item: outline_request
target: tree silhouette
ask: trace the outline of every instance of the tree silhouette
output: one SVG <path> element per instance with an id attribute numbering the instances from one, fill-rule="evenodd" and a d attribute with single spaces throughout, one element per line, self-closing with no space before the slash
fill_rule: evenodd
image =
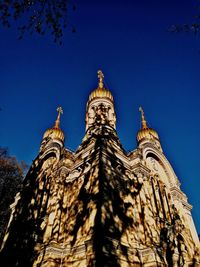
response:
<path id="1" fill-rule="evenodd" d="M 25 170 L 26 170 L 28 166 L 25 162 L 18 162 L 15 157 L 13 157 L 9 156 L 8 149 L 6 148 L 0 148 L 0 219 L 0 244 L 1 242 L 9 219 L 10 213 L 10 209 L 9 207 L 12 203 L 16 194 L 20 189 L 23 178 L 23 174 Z"/>
<path id="2" fill-rule="evenodd" d="M 73 11 L 77 8 L 73 5 L 71 1 L 67 0 L 2 0 L 0 3 L 0 22 L 3 26 L 8 27 L 17 22 L 19 22 L 18 30 L 19 32 L 19 40 L 23 37 L 25 32 L 29 32 L 31 34 L 35 32 L 39 34 L 39 35 L 43 35 L 49 31 L 54 39 L 54 41 L 61 44 L 62 42 L 63 30 L 67 27 L 68 23 L 68 17 L 70 5 Z M 74 29 L 71 31 L 75 31 Z"/>
<path id="3" fill-rule="evenodd" d="M 200 16 L 199 12 L 200 8 L 200 5 L 197 6 L 198 14 L 193 17 L 193 22 L 189 23 L 179 24 L 175 24 L 171 25 L 171 27 L 169 29 L 170 32 L 178 33 L 183 32 L 190 32 L 195 34 L 196 36 L 199 32 L 200 28 Z"/>

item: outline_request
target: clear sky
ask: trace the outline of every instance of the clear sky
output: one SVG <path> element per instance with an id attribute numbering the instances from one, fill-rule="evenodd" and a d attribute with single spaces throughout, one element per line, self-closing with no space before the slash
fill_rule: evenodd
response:
<path id="1" fill-rule="evenodd" d="M 145 0 L 127 1 L 94 1 L 90 1 L 76 1 L 77 9 L 70 17 L 70 27 L 66 29 L 62 46 L 56 45 L 47 34 L 43 37 L 26 35 L 21 41 L 17 40 L 17 33 L 14 26 L 8 30 L 0 26 L 0 105 L 2 109 L 0 113 L 0 145 L 9 148 L 10 154 L 15 155 L 20 160 L 24 160 L 30 164 L 37 155 L 43 133 L 49 127 L 53 126 L 56 118 L 56 108 L 61 105 L 64 110 L 61 126 L 65 133 L 66 140 L 65 146 L 73 150 L 77 148 L 84 136 L 85 124 L 85 108 L 88 95 L 97 85 L 97 70 L 101 68 L 105 76 L 105 84 L 113 93 L 117 115 L 117 131 L 122 144 L 128 152 L 136 148 L 136 134 L 140 127 L 140 114 L 137 107 L 143 106 L 149 126 L 157 130 L 165 154 L 172 165 L 181 183 L 181 188 L 189 198 L 189 202 L 194 206 L 193 215 L 198 232 L 200 232 L 200 177 L 199 173 L 200 163 L 200 77 L 199 73 L 200 67 L 200 36 L 195 36 L 190 33 L 172 34 L 167 31 L 171 24 L 192 22 L 197 11 L 195 7 L 199 1 L 188 0 L 154 1 Z M 71 28 L 74 24 L 78 32 L 71 34 Z"/>

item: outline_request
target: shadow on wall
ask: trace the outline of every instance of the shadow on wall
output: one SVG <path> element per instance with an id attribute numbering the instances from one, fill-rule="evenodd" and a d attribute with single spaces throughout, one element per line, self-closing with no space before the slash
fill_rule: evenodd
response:
<path id="1" fill-rule="evenodd" d="M 79 171 L 79 178 L 72 181 L 67 181 L 66 176 L 62 177 L 56 170 L 41 176 L 40 172 L 44 161 L 40 161 L 38 166 L 33 165 L 27 175 L 21 197 L 17 205 L 12 224 L 8 230 L 10 234 L 0 257 L 0 262 L 5 262 L 4 267 L 24 266 L 31 266 L 42 250 L 43 254 L 36 267 L 42 266 L 45 262 L 49 264 L 50 260 L 45 249 L 53 242 L 61 245 L 68 244 L 71 249 L 84 243 L 91 237 L 91 251 L 86 255 L 87 267 L 122 266 L 123 261 L 133 266 L 142 266 L 140 253 L 132 249 L 135 242 L 147 248 L 151 243 L 158 252 L 163 251 L 160 257 L 163 263 L 173 267 L 173 256 L 176 248 L 179 256 L 178 265 L 184 264 L 183 249 L 183 240 L 177 229 L 179 222 L 181 226 L 180 218 L 174 213 L 168 228 L 163 224 L 156 224 L 158 217 L 153 218 L 153 212 L 146 210 L 146 205 L 141 195 L 144 185 L 140 178 L 135 174 L 131 179 L 127 174 L 127 168 L 117 155 L 117 149 L 122 149 L 114 130 L 110 127 L 93 125 L 95 130 L 88 139 L 83 142 L 79 150 L 84 149 L 93 141 L 95 146 L 88 159 L 86 158 Z M 62 259 L 58 257 L 54 259 L 54 266 L 60 266 L 61 262 L 63 266 L 70 266 L 73 260 L 73 254 Z M 147 223 L 147 212 L 151 212 L 153 222 L 151 226 Z M 154 224 L 155 226 L 156 239 L 151 228 Z M 39 251 L 34 250 L 39 243 Z"/>

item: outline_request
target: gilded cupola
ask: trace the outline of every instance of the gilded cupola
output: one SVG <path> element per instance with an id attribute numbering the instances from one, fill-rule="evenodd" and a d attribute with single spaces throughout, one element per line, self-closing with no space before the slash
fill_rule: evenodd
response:
<path id="1" fill-rule="evenodd" d="M 93 90 L 89 96 L 88 103 L 92 101 L 93 99 L 98 98 L 107 98 L 111 100 L 112 101 L 113 101 L 113 97 L 111 93 L 108 89 L 106 89 L 103 82 L 104 78 L 104 75 L 100 69 L 98 72 L 97 71 L 99 82 L 98 81 L 98 86 L 94 91 Z"/>
<path id="2" fill-rule="evenodd" d="M 116 127 L 116 117 L 114 107 L 114 102 L 113 97 L 111 93 L 108 89 L 105 88 L 104 83 L 104 77 L 103 73 L 100 69 L 97 73 L 98 75 L 98 86 L 95 90 L 90 93 L 86 108 L 86 131 L 91 126 L 103 124 L 108 125 L 114 128 Z"/>
<path id="3" fill-rule="evenodd" d="M 46 130 L 43 136 L 43 139 L 49 137 L 53 139 L 58 139 L 62 141 L 63 143 L 64 141 L 64 134 L 62 130 L 60 128 L 60 117 L 62 113 L 63 115 L 63 111 L 61 107 L 58 107 L 57 110 L 58 113 L 57 118 L 55 122 L 55 125 L 53 127 Z"/>
<path id="4" fill-rule="evenodd" d="M 139 109 L 139 110 L 141 113 L 141 128 L 138 132 L 137 135 L 137 139 L 138 143 L 142 141 L 143 140 L 147 139 L 148 140 L 154 140 L 152 139 L 159 141 L 159 137 L 157 133 L 154 129 L 148 127 L 147 124 L 146 120 L 145 119 L 144 112 L 141 106 Z"/>

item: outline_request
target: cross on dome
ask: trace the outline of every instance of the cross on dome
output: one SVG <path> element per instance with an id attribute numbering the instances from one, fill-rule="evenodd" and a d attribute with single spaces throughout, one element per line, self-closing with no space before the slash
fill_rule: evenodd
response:
<path id="1" fill-rule="evenodd" d="M 142 108 L 140 105 L 139 110 L 141 113 L 141 119 L 142 129 L 144 129 L 149 128 L 147 126 L 147 122 L 146 122 L 143 108 Z"/>
<path id="2" fill-rule="evenodd" d="M 98 70 L 97 75 L 98 73 L 99 83 L 99 88 L 101 88 L 101 90 L 104 86 L 103 82 L 104 76 L 103 72 L 100 70 Z"/>
<path id="3" fill-rule="evenodd" d="M 62 107 L 58 107 L 57 110 L 58 114 L 55 124 L 54 128 L 59 128 L 60 122 L 60 115 L 63 114 L 63 110 Z"/>

